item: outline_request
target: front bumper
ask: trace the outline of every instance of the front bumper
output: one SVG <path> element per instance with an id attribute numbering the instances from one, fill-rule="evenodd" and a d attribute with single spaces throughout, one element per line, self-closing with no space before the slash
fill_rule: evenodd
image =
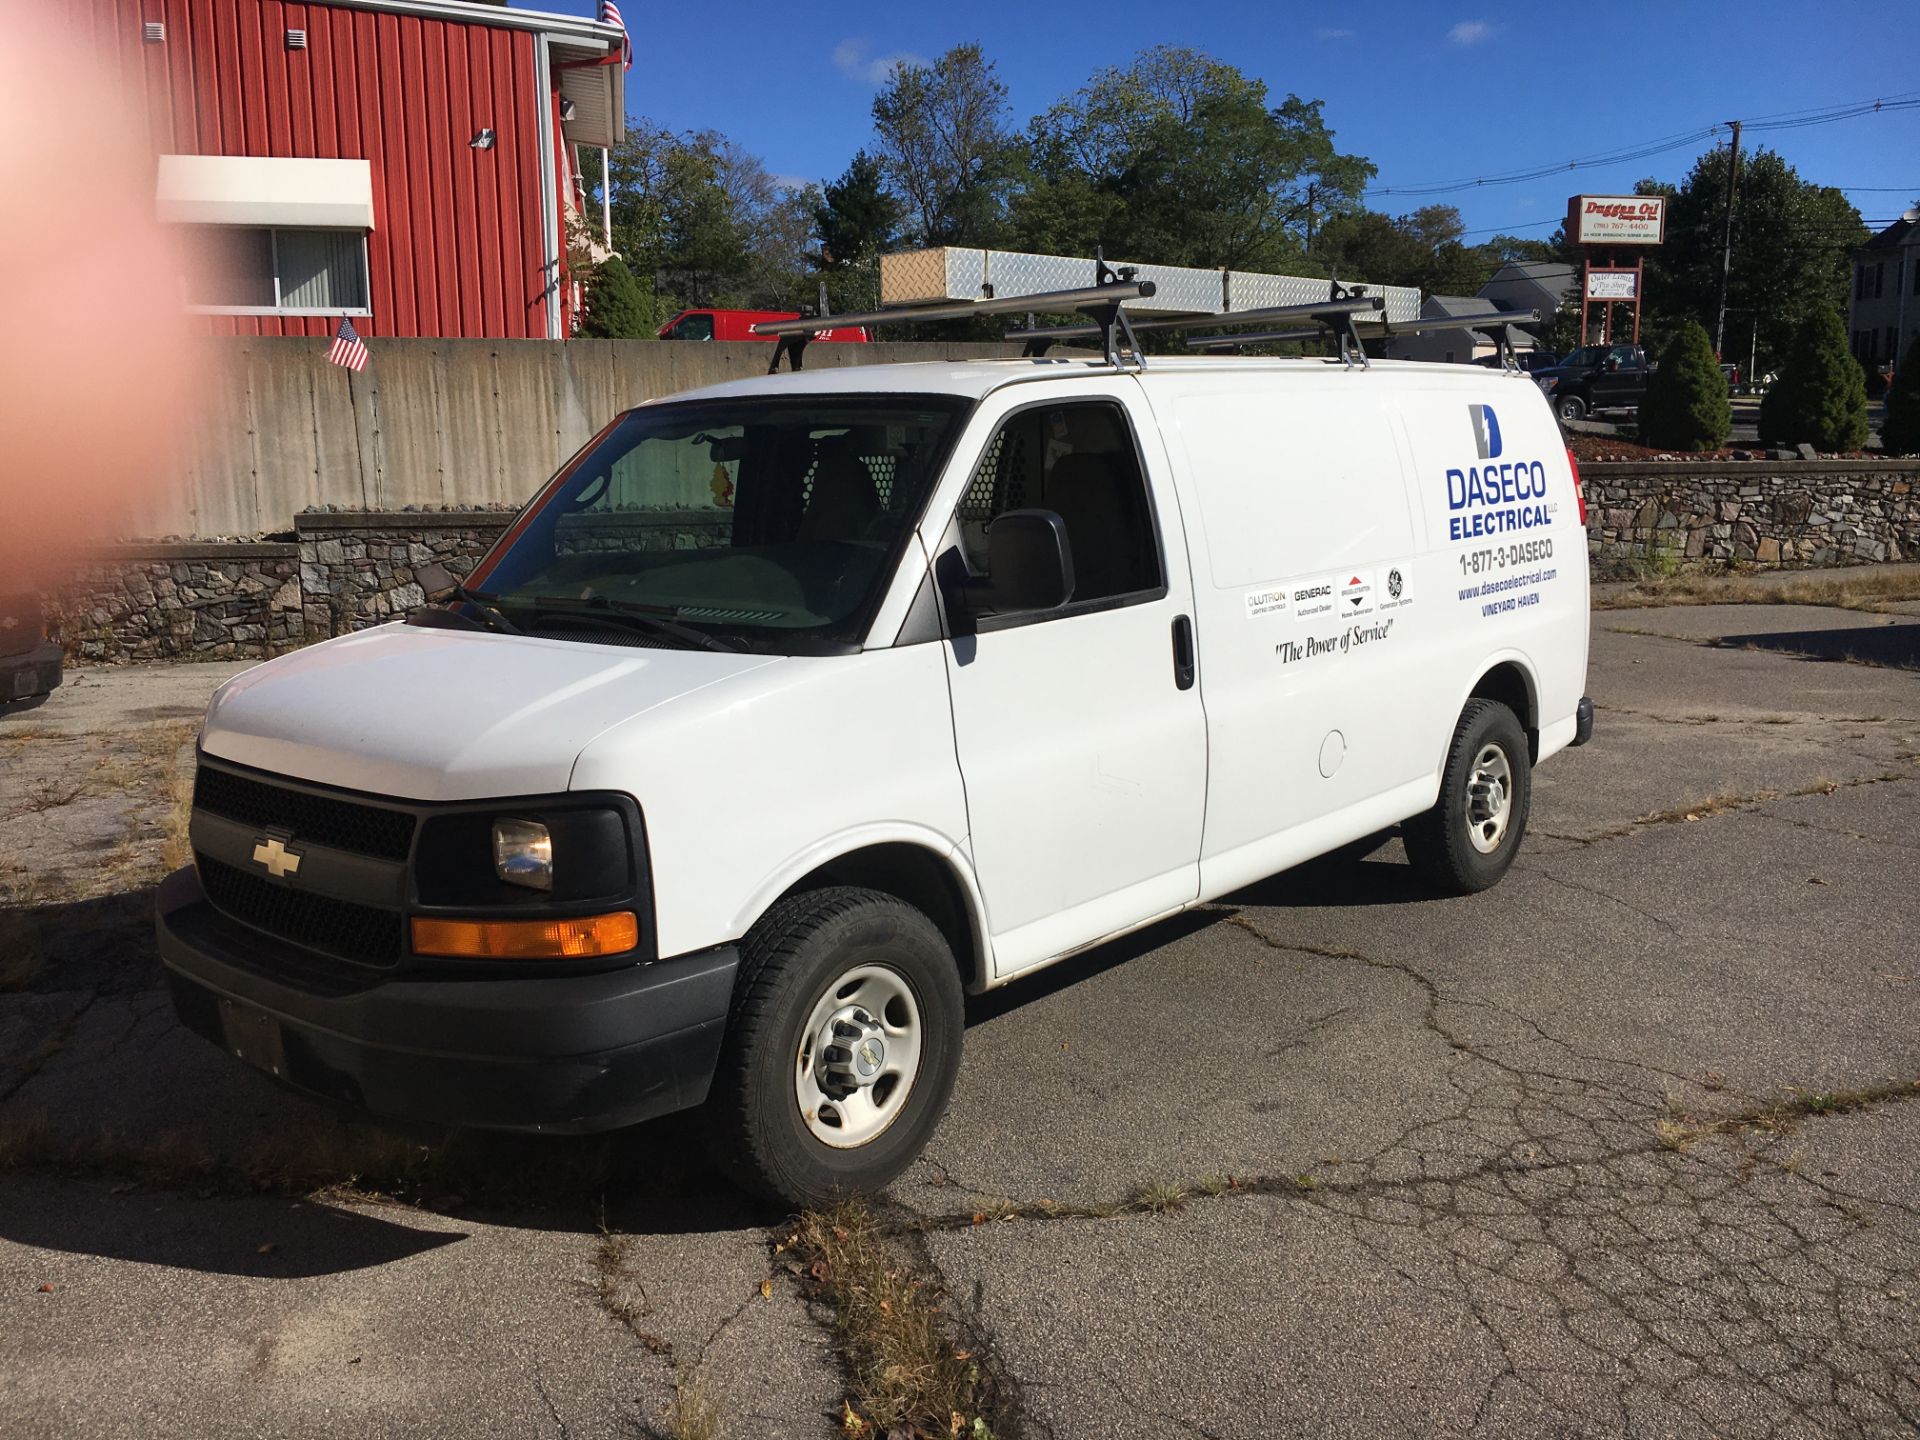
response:
<path id="1" fill-rule="evenodd" d="M 34 649 L 21 654 L 0 656 L 0 706 L 48 694 L 62 683 L 63 675 L 62 649 L 57 641 L 48 641 Z"/>
<path id="2" fill-rule="evenodd" d="M 715 1066 L 739 957 L 732 947 L 591 974 L 528 978 L 344 978 L 337 971 L 317 972 L 299 949 L 248 929 L 213 911 L 191 867 L 164 880 L 155 904 L 158 945 L 176 1010 L 185 1026 L 298 1091 L 396 1120 L 431 1125 L 583 1134 L 623 1126 L 704 1102 Z"/>

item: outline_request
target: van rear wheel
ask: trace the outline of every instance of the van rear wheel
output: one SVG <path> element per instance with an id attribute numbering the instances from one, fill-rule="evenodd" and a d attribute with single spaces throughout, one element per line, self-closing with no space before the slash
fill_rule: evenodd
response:
<path id="1" fill-rule="evenodd" d="M 791 1206 L 812 1207 L 884 1187 L 916 1158 L 944 1114 L 958 1069 L 964 1028 L 964 1002 L 955 958 L 937 928 L 922 912 L 883 892 L 835 886 L 788 897 L 777 903 L 745 937 L 729 1022 L 705 1115 L 708 1148 L 719 1166 L 744 1189 Z"/>
<path id="2" fill-rule="evenodd" d="M 1509 707 L 1494 701 L 1474 698 L 1463 709 L 1449 752 L 1438 800 L 1433 808 L 1403 825 L 1403 841 L 1411 863 L 1432 885 L 1446 893 L 1464 895 L 1484 890 L 1497 883 L 1511 865 L 1522 842 L 1530 810 L 1530 752 L 1525 731 Z"/>

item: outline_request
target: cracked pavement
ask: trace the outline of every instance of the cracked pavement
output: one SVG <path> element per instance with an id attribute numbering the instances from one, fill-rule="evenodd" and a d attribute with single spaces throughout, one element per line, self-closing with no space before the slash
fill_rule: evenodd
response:
<path id="1" fill-rule="evenodd" d="M 1391 835 L 1326 858 L 972 1003 L 965 1067 L 946 1124 L 882 1208 L 903 1260 L 933 1280 L 1000 1391 L 997 1435 L 1910 1436 L 1920 1424 L 1920 1052 L 1919 674 L 1838 658 L 1920 654 L 1913 618 L 1782 605 L 1597 613 L 1589 688 L 1599 707 L 1596 742 L 1536 771 L 1532 831 L 1508 879 L 1485 896 L 1436 901 L 1416 889 Z M 483 1153 L 481 1191 L 384 1204 L 341 1185 L 313 1196 L 160 1185 L 101 1162 L 88 1177 L 27 1163 L 0 1176 L 0 1429 L 11 1435 L 672 1434 L 675 1387 L 697 1383 L 732 1437 L 836 1435 L 846 1386 L 822 1319 L 770 1253 L 781 1217 L 752 1210 L 694 1160 L 693 1120 L 649 1126 L 608 1145 L 503 1143 Z M 114 1135 L 164 1141 L 237 1170 L 318 1126 L 344 1157 L 378 1133 L 287 1098 L 171 1026 L 139 937 L 139 895 L 39 905 L 77 933 L 21 990 L 0 996 L 0 1124 L 32 1114 L 110 1154 Z"/>

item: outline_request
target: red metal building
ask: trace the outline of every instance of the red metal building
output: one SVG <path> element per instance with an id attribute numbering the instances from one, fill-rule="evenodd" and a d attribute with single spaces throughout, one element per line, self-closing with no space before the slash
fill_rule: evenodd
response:
<path id="1" fill-rule="evenodd" d="M 215 334 L 330 335 L 344 314 L 365 335 L 562 338 L 572 330 L 572 286 L 566 271 L 566 216 L 576 207 L 575 148 L 612 146 L 623 135 L 624 81 L 618 28 L 583 19 L 454 0 L 55 0 L 133 97 L 143 97 L 155 165 L 155 201 L 160 219 L 187 227 L 196 262 L 182 298 Z"/>

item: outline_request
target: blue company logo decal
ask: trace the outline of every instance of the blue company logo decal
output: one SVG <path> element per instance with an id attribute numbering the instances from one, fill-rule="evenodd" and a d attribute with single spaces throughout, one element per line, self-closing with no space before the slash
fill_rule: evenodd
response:
<path id="1" fill-rule="evenodd" d="M 1499 458 L 1502 450 L 1501 436 L 1496 414 L 1491 407 L 1481 404 L 1471 404 L 1468 408 L 1475 435 L 1478 457 L 1482 461 Z"/>
<path id="2" fill-rule="evenodd" d="M 1542 461 L 1501 461 L 1503 443 L 1499 423 L 1492 407 L 1481 403 L 1467 406 L 1480 465 L 1447 469 L 1450 541 L 1458 541 L 1549 525 L 1546 471 Z"/>

